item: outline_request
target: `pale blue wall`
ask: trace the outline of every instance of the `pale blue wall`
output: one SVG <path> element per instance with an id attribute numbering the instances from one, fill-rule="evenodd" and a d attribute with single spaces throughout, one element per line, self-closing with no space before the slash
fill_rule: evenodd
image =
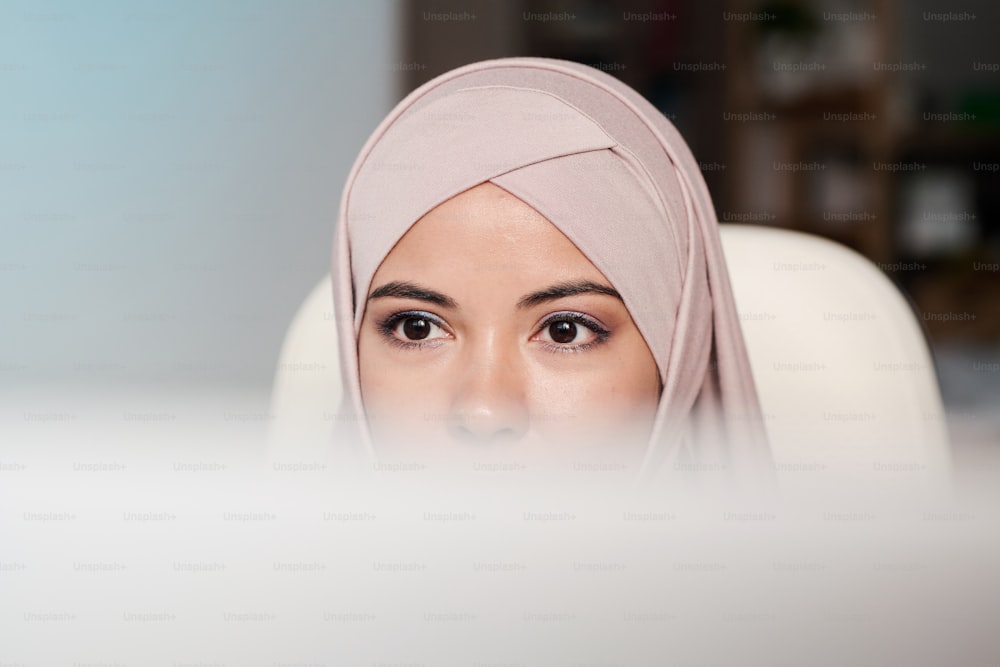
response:
<path id="1" fill-rule="evenodd" d="M 336 208 L 345 176 L 363 142 L 396 100 L 397 12 L 393 0 L 354 2 L 239 2 L 6 2 L 0 5 L 0 386 L 34 381 L 113 382 L 218 381 L 268 384 L 284 329 L 299 300 L 328 268 Z"/>

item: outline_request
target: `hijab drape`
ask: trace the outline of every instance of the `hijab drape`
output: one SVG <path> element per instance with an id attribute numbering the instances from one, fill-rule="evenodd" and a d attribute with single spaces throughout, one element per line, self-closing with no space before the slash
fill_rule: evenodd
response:
<path id="1" fill-rule="evenodd" d="M 716 215 L 699 166 L 673 124 L 641 95 L 612 76 L 585 65 L 556 59 L 523 57 L 481 61 L 452 70 L 420 86 L 395 107 L 366 142 L 349 175 L 341 199 L 332 266 L 334 303 L 344 394 L 338 417 L 339 438 L 350 438 L 363 460 L 379 460 L 364 417 L 357 351 L 358 335 L 373 275 L 393 246 L 418 219 L 441 203 L 480 183 L 491 182 L 529 204 L 565 234 L 617 289 L 656 361 L 663 387 L 641 473 L 647 479 L 665 469 L 696 471 L 721 468 L 741 478 L 767 476 L 772 469 L 765 431 L 720 242 Z"/>

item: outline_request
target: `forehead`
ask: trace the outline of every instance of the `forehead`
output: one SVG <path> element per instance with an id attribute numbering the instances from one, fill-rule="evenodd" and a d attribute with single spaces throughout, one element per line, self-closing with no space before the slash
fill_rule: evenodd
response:
<path id="1" fill-rule="evenodd" d="M 418 220 L 397 243 L 383 261 L 375 275 L 377 281 L 422 275 L 455 276 L 456 271 L 484 274 L 509 272 L 550 277 L 583 277 L 605 284 L 611 285 L 593 264 L 559 229 L 533 208 L 505 190 L 491 183 L 484 183 L 461 193 L 441 204 Z"/>

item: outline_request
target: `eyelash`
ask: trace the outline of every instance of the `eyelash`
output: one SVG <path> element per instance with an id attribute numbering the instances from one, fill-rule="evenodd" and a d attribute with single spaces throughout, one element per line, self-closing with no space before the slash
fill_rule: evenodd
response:
<path id="1" fill-rule="evenodd" d="M 426 319 L 439 326 L 442 324 L 437 318 L 425 312 L 417 311 L 404 311 L 392 314 L 377 322 L 377 326 L 381 334 L 387 339 L 390 344 L 403 349 L 415 349 L 429 346 L 425 343 L 421 343 L 410 341 L 404 341 L 395 336 L 393 332 L 399 323 L 409 318 L 415 318 Z"/>
<path id="2" fill-rule="evenodd" d="M 560 321 L 570 321 L 585 326 L 597 335 L 594 341 L 571 346 L 548 343 L 543 343 L 542 348 L 555 353 L 571 353 L 584 352 L 604 343 L 610 336 L 610 332 L 592 319 L 579 313 L 566 312 L 553 314 L 542 323 L 540 329 L 544 330 L 554 323 Z"/>
<path id="3" fill-rule="evenodd" d="M 592 342 L 575 345 L 561 345 L 549 343 L 543 343 L 542 348 L 553 353 L 574 353 L 587 351 L 607 341 L 611 333 L 592 319 L 579 313 L 565 312 L 554 314 L 546 319 L 540 326 L 540 330 L 544 330 L 552 324 L 559 321 L 569 321 L 585 326 L 597 335 L 596 339 Z M 393 345 L 402 349 L 412 350 L 431 346 L 426 343 L 402 340 L 397 337 L 393 333 L 399 323 L 409 318 L 415 318 L 426 319 L 443 329 L 443 324 L 439 319 L 429 313 L 418 311 L 403 311 L 392 314 L 377 322 L 378 331 Z"/>

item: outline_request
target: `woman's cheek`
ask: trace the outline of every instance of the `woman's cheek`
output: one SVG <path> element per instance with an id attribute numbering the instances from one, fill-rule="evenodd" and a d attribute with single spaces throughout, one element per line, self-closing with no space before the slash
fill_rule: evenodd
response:
<path id="1" fill-rule="evenodd" d="M 532 395 L 535 403 L 531 408 L 532 428 L 551 442 L 579 447 L 598 436 L 602 437 L 610 421 L 616 424 L 620 419 L 619 408 L 608 394 L 606 378 L 600 374 L 563 374 L 555 376 L 549 372 L 544 378 L 539 380 Z"/>
<path id="2" fill-rule="evenodd" d="M 447 407 L 442 398 L 439 387 L 422 383 L 411 378 L 405 373 L 397 373 L 396 377 L 386 376 L 376 385 L 370 387 L 368 394 L 363 397 L 367 414 L 376 416 L 369 421 L 374 439 L 388 443 L 406 442 L 411 454 L 417 443 L 429 444 L 436 438 L 443 438 L 447 430 Z"/>

